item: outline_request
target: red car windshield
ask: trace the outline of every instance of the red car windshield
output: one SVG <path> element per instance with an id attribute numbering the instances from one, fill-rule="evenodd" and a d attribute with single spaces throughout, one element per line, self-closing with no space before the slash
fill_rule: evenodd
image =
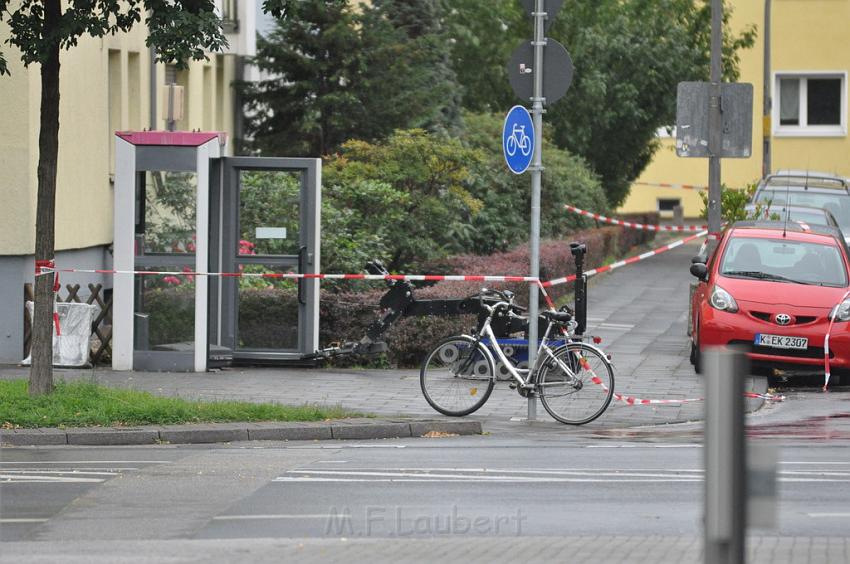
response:
<path id="1" fill-rule="evenodd" d="M 759 279 L 791 283 L 840 287 L 847 287 L 847 273 L 840 251 L 836 246 L 830 245 L 781 239 L 734 237 L 729 240 L 724 252 L 719 274 L 726 276 Z"/>

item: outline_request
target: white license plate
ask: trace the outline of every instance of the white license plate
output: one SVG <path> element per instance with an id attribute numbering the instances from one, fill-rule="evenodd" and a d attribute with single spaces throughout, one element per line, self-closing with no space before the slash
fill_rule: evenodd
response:
<path id="1" fill-rule="evenodd" d="M 802 350 L 807 349 L 808 343 L 808 339 L 806 338 L 785 336 L 766 334 L 755 334 L 754 345 L 775 348 Z"/>

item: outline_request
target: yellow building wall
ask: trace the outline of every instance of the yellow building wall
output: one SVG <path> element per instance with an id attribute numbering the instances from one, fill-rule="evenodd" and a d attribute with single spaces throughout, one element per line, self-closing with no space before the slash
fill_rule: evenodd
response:
<path id="1" fill-rule="evenodd" d="M 35 212 L 34 201 L 30 196 L 29 172 L 27 166 L 30 161 L 32 142 L 30 123 L 32 118 L 31 106 L 38 106 L 38 99 L 33 100 L 29 94 L 29 76 L 18 59 L 7 57 L 8 67 L 12 76 L 0 76 L 0 151 L 0 197 L 2 201 L 0 208 L 0 254 L 16 254 L 21 249 L 34 248 L 34 222 Z M 14 111 L 6 110 L 14 107 Z"/>
<path id="2" fill-rule="evenodd" d="M 847 71 L 850 66 L 850 34 L 845 33 L 850 17 L 850 2 L 831 0 L 774 0 L 772 5 L 771 44 L 771 72 L 820 71 Z M 731 26 L 738 31 L 750 23 L 757 27 L 758 35 L 754 47 L 740 52 L 740 74 L 739 81 L 754 84 L 752 156 L 748 159 L 723 159 L 721 179 L 725 186 L 737 188 L 744 187 L 761 177 L 763 157 L 763 108 L 764 2 L 752 0 L 735 0 Z M 662 146 L 651 163 L 632 187 L 631 192 L 619 211 L 623 213 L 657 210 L 659 198 L 680 198 L 687 217 L 698 217 L 702 208 L 702 202 L 697 191 L 654 187 L 645 185 L 659 183 L 707 186 L 708 182 L 708 159 L 680 158 L 675 155 L 674 139 L 662 139 Z M 772 136 L 772 170 L 789 169 L 805 169 L 832 172 L 850 177 L 850 139 L 845 135 L 841 137 L 802 137 Z"/>
<path id="3" fill-rule="evenodd" d="M 138 26 L 128 33 L 104 38 L 82 38 L 77 46 L 60 54 L 60 123 L 56 205 L 56 251 L 110 244 L 113 237 L 112 209 L 113 203 L 114 131 L 150 128 L 150 51 L 144 44 L 146 29 Z M 0 182 L 3 200 L 0 210 L 0 255 L 21 255 L 34 253 L 35 215 L 36 208 L 40 85 L 39 65 L 23 68 L 18 50 L 4 44 L 3 50 L 13 75 L 0 77 Z M 182 125 L 187 129 L 210 129 L 227 131 L 229 140 L 233 138 L 233 97 L 231 85 L 236 77 L 235 56 L 211 54 L 209 62 L 191 62 L 188 74 L 188 87 L 184 102 L 187 113 Z M 165 65 L 157 64 L 157 128 L 165 129 L 165 111 L 162 102 L 165 78 Z M 8 36 L 8 28 L 0 23 L 0 42 Z M 114 71 L 110 79 L 110 63 Z"/>

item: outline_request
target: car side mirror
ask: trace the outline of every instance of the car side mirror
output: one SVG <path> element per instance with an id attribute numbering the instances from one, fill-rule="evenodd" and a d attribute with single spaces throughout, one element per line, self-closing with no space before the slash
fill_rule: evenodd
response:
<path id="1" fill-rule="evenodd" d="M 708 269 L 706 264 L 700 262 L 696 262 L 691 264 L 690 269 L 690 273 L 697 278 L 702 281 L 707 281 L 708 275 Z"/>
<path id="2" fill-rule="evenodd" d="M 701 263 L 705 264 L 707 262 L 707 258 L 704 254 L 699 254 L 692 257 L 691 262 L 693 264 L 697 263 Z"/>

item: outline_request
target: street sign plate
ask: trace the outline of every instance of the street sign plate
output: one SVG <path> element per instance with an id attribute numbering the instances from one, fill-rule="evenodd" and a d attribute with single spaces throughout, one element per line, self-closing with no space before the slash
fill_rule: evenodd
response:
<path id="1" fill-rule="evenodd" d="M 677 91 L 676 148 L 677 155 L 681 157 L 700 158 L 710 157 L 709 148 L 709 111 L 711 82 L 680 82 Z M 752 153 L 753 85 L 746 83 L 722 83 L 721 88 L 722 132 L 722 144 L 720 158 L 749 158 Z"/>
<path id="2" fill-rule="evenodd" d="M 547 43 L 544 48 L 543 67 L 543 95 L 546 100 L 544 105 L 551 105 L 563 97 L 570 87 L 574 72 L 573 64 L 569 54 L 563 45 L 552 39 L 547 39 Z M 534 49 L 530 42 L 524 42 L 514 51 L 508 64 L 508 72 L 510 84 L 516 95 L 524 101 L 530 101 L 533 96 L 534 78 Z"/>
<path id="3" fill-rule="evenodd" d="M 560 10 L 565 0 L 544 0 L 544 11 L 548 14 L 544 28 L 547 32 L 555 17 Z M 520 0 L 524 10 L 532 17 L 536 7 L 536 0 Z"/>
<path id="4" fill-rule="evenodd" d="M 531 116 L 525 107 L 517 105 L 509 111 L 504 121 L 502 138 L 503 152 L 508 167 L 514 174 L 521 174 L 527 170 L 531 163 L 534 152 L 535 136 L 533 122 Z"/>

